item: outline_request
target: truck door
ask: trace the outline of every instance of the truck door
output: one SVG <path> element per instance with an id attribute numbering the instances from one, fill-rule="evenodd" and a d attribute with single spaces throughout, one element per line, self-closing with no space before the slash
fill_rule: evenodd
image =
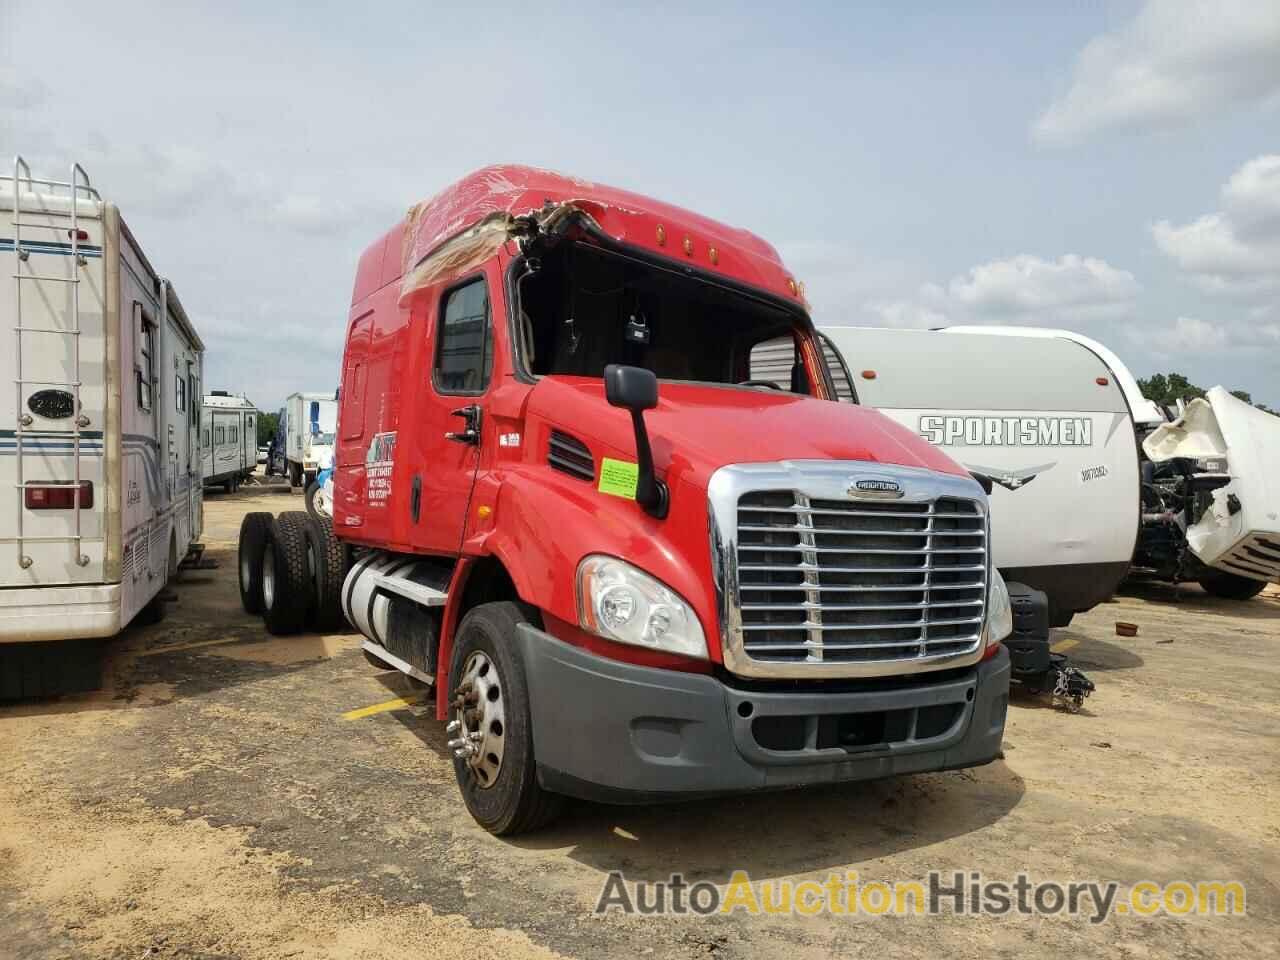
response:
<path id="1" fill-rule="evenodd" d="M 431 368 L 420 395 L 419 409 L 402 419 L 402 425 L 417 422 L 412 428 L 413 445 L 400 486 L 402 498 L 396 506 L 408 515 L 408 540 L 430 552 L 457 554 L 463 537 L 471 491 L 479 461 L 480 443 L 485 441 L 484 407 L 490 386 L 494 354 L 492 314 L 487 278 L 477 275 L 446 290 L 439 301 L 430 346 Z"/>

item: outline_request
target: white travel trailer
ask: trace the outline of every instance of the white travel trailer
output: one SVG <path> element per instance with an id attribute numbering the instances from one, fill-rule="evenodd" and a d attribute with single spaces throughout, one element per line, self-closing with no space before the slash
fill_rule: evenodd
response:
<path id="1" fill-rule="evenodd" d="M 1097 354 L 1071 339 L 984 335 L 950 336 L 940 331 L 824 326 L 821 331 L 835 348 L 826 352 L 840 398 L 874 407 L 941 448 L 970 471 L 990 478 L 993 559 L 1008 581 L 1024 584 L 1047 594 L 1050 625 L 1061 626 L 1108 597 L 1128 572 L 1139 527 L 1139 456 L 1130 407 L 1122 387 Z M 752 354 L 752 375 L 781 382 L 789 377 L 790 355 L 769 367 L 765 344 Z"/>
<path id="2" fill-rule="evenodd" d="M 335 392 L 320 392 L 296 393 L 287 397 L 285 410 L 286 428 L 286 455 L 291 486 L 310 486 L 318 471 L 332 465 L 334 438 L 336 430 L 337 404 Z"/>
<path id="3" fill-rule="evenodd" d="M 0 529 L 0 697 L 26 696 L 95 686 L 97 670 L 68 666 L 54 641 L 111 637 L 147 607 L 149 616 L 163 611 L 159 595 L 200 533 L 202 520 L 197 437 L 203 345 L 169 284 L 154 271 L 114 205 L 103 201 L 78 164 L 65 181 L 35 178 L 19 157 L 12 177 L 0 177 L 0 255 L 7 265 L 0 280 L 0 326 L 10 345 L 0 353 L 0 378 L 11 385 L 0 397 Z"/>
<path id="4" fill-rule="evenodd" d="M 242 396 L 234 396 L 225 391 L 213 391 L 202 399 L 200 424 L 201 474 L 204 486 L 222 486 L 230 493 L 252 474 L 257 464 L 257 425 L 258 411 L 251 402 Z"/>

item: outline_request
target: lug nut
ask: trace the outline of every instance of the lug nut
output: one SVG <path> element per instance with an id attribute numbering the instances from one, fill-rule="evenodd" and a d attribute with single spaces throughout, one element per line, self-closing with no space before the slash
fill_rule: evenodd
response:
<path id="1" fill-rule="evenodd" d="M 459 721 L 455 719 L 446 726 L 446 733 L 452 736 L 457 734 L 461 730 L 461 725 Z"/>

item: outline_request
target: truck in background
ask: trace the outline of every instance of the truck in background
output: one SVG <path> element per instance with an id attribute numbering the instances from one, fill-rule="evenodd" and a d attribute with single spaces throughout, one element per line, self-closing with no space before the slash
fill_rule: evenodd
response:
<path id="1" fill-rule="evenodd" d="M 480 825 L 499 835 L 533 829 L 553 818 L 563 795 L 634 803 L 958 768 L 991 762 L 999 753 L 1007 706 L 1012 615 L 1002 578 L 991 565 L 988 499 L 979 483 L 946 455 L 874 410 L 822 402 L 835 397 L 799 285 L 766 242 L 743 231 L 645 197 L 521 166 L 482 169 L 415 208 L 363 254 L 357 268 L 344 354 L 331 520 L 295 512 L 246 516 L 241 535 L 241 600 L 280 633 L 340 609 L 361 633 L 369 661 L 436 687 L 436 718 L 447 721 L 455 773 L 467 809 Z M 782 335 L 796 345 L 789 382 L 783 390 L 751 377 L 751 348 Z"/>
<path id="2" fill-rule="evenodd" d="M 0 177 L 0 251 L 7 264 L 0 281 L 0 323 L 12 340 L 0 359 L 0 376 L 18 386 L 0 399 L 0 600 L 0 697 L 26 697 L 97 688 L 100 681 L 100 638 L 110 637 L 139 615 L 158 620 L 165 608 L 161 593 L 200 536 L 202 522 L 199 417 L 204 346 L 171 286 L 154 270 L 113 203 L 103 201 L 78 163 L 64 181 L 36 177 L 19 157 L 12 177 Z"/>
<path id="3" fill-rule="evenodd" d="M 204 397 L 201 406 L 201 469 L 204 487 L 221 486 L 228 492 L 234 492 L 242 482 L 251 476 L 257 466 L 257 427 L 258 409 L 244 397 L 216 390 Z"/>
<path id="4" fill-rule="evenodd" d="M 338 406 L 334 392 L 293 393 L 286 400 L 284 422 L 286 468 L 291 486 L 307 488 L 311 485 L 319 471 L 332 465 Z"/>

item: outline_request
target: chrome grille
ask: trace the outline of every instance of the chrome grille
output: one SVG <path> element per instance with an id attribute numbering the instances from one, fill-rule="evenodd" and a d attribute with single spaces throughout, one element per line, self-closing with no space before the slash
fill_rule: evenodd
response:
<path id="1" fill-rule="evenodd" d="M 976 500 L 944 496 L 918 502 L 818 499 L 797 490 L 772 490 L 743 493 L 737 500 L 736 591 L 743 653 L 753 662 L 769 664 L 849 664 L 953 657 L 975 652 L 980 644 L 986 592 L 987 524 L 984 509 Z"/>

